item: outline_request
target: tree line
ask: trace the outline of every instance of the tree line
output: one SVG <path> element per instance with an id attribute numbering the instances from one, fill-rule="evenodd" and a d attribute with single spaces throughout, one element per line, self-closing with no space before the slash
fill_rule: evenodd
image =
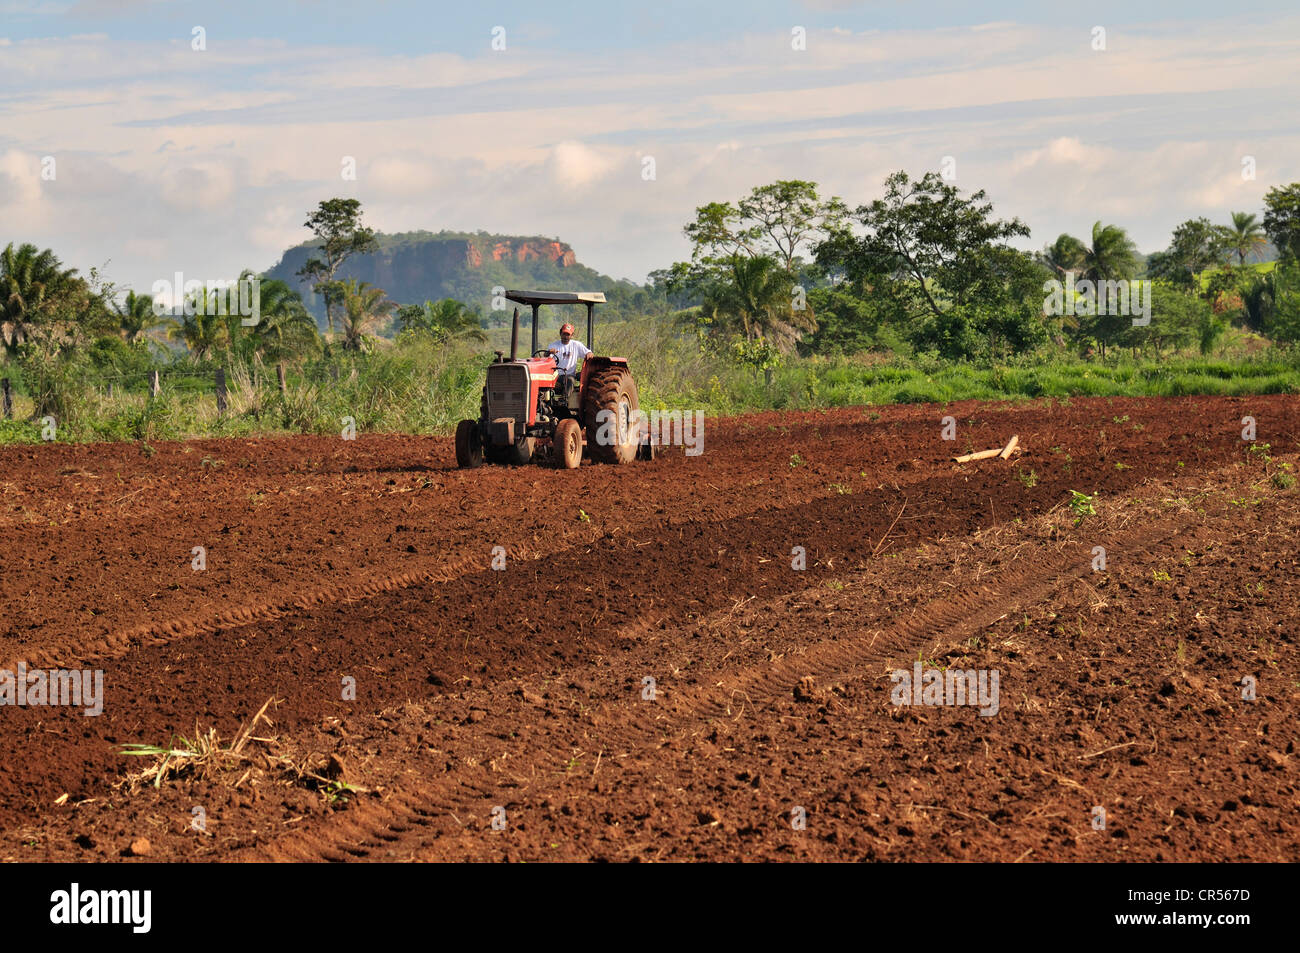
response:
<path id="1" fill-rule="evenodd" d="M 1097 221 L 1086 238 L 1063 234 L 1034 254 L 1011 247 L 1030 230 L 1020 219 L 999 219 L 983 190 L 965 195 L 933 171 L 916 180 L 902 170 L 887 177 L 882 196 L 851 209 L 840 197 L 823 197 L 814 181 L 782 180 L 755 188 L 739 200 L 706 203 L 682 229 L 692 248 L 690 259 L 653 272 L 643 289 L 608 288 L 616 311 L 644 314 L 676 310 L 681 328 L 697 337 L 702 348 L 755 367 L 774 367 L 789 353 L 925 352 L 956 360 L 992 358 L 1050 346 L 1104 356 L 1111 347 L 1211 349 L 1233 322 L 1288 346 L 1300 339 L 1300 182 L 1268 190 L 1262 214 L 1235 211 L 1227 223 L 1195 218 L 1175 227 L 1168 247 L 1143 261 L 1123 226 Z M 375 232 L 363 224 L 357 199 L 322 200 L 303 223 L 316 237 L 316 252 L 298 272 L 327 303 L 323 335 L 298 293 L 282 280 L 261 279 L 257 321 L 247 324 L 210 289 L 186 294 L 170 314 L 160 314 L 153 293 L 119 289 L 93 267 L 86 276 L 64 266 L 52 250 L 12 242 L 0 254 L 0 331 L 6 359 L 39 378 L 83 353 L 102 366 L 144 356 L 152 336 L 175 342 L 195 361 L 294 362 L 371 347 L 380 328 L 409 339 L 485 341 L 483 314 L 454 298 L 400 305 L 379 288 L 338 276 L 348 258 L 375 249 Z M 1068 278 L 1098 282 L 1145 278 L 1155 286 L 1151 326 L 1137 327 L 1123 315 L 1071 308 L 1067 314 L 1045 313 L 1044 280 Z M 1271 243 L 1279 259 L 1271 270 L 1257 265 Z"/>
<path id="2" fill-rule="evenodd" d="M 1233 321 L 1286 345 L 1300 340 L 1295 289 L 1300 272 L 1300 183 L 1269 190 L 1263 215 L 1237 211 L 1222 225 L 1200 217 L 1177 226 L 1168 248 L 1143 261 L 1123 226 L 1097 221 L 1085 240 L 1065 233 L 1036 253 L 1021 252 L 1009 243 L 1031 233 L 1021 220 L 997 218 L 983 190 L 965 195 L 933 171 L 916 180 L 901 170 L 886 178 L 883 196 L 850 210 L 840 197 L 821 198 L 816 182 L 788 179 L 754 189 L 740 201 L 701 205 L 683 231 L 693 247 L 691 259 L 653 273 L 650 279 L 684 310 L 682 325 L 699 336 L 702 347 L 725 351 L 757 366 L 773 366 L 787 352 L 926 351 L 951 359 L 994 358 L 1050 345 L 1105 356 L 1108 348 L 1162 349 L 1195 346 L 1208 353 Z M 1142 279 L 1152 282 L 1154 321 L 1136 327 L 1129 317 L 1086 305 L 1053 315 L 1045 306 L 1045 280 L 1096 283 Z M 1248 264 L 1261 258 L 1270 241 L 1281 261 L 1267 273 Z"/>

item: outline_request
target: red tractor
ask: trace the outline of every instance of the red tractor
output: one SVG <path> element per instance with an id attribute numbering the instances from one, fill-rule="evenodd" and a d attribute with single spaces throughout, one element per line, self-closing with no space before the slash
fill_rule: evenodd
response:
<path id="1" fill-rule="evenodd" d="M 653 459 L 653 445 L 641 435 L 637 389 L 626 358 L 590 355 L 584 360 L 579 381 L 558 371 L 555 356 L 538 346 L 538 314 L 540 305 L 584 304 L 587 311 L 587 347 L 593 347 L 593 305 L 606 302 L 602 292 L 507 291 L 507 299 L 532 308 L 532 357 L 518 359 L 519 310 L 514 311 L 509 360 L 498 350 L 494 361 L 488 365 L 479 420 L 462 420 L 457 427 L 455 442 L 457 466 L 470 469 L 484 463 L 526 465 L 537 456 L 549 455 L 557 467 L 572 469 L 580 465 L 585 447 L 590 458 L 607 463 L 628 463 L 635 459 Z"/>

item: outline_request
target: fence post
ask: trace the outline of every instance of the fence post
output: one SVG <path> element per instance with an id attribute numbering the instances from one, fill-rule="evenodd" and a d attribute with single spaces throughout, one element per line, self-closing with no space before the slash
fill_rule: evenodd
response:
<path id="1" fill-rule="evenodd" d="M 158 370 L 152 370 L 149 374 L 150 393 L 152 398 L 160 395 L 160 379 Z"/>
<path id="2" fill-rule="evenodd" d="M 285 394 L 287 390 L 285 371 L 284 365 L 280 363 L 276 365 L 276 371 L 279 390 L 281 394 Z"/>
<path id="3" fill-rule="evenodd" d="M 217 368 L 215 374 L 215 383 L 217 410 L 219 415 L 224 415 L 227 408 L 227 395 L 225 373 L 224 368 Z"/>
<path id="4" fill-rule="evenodd" d="M 7 377 L 0 380 L 0 392 L 2 392 L 3 416 L 6 419 L 12 419 L 12 402 L 10 381 Z"/>
<path id="5" fill-rule="evenodd" d="M 107 383 L 107 393 L 106 395 L 108 399 L 112 399 L 114 395 L 114 385 L 111 381 Z"/>

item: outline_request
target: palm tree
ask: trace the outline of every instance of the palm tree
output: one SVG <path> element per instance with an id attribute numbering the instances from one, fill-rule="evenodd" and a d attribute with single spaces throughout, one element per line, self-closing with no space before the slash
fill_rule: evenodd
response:
<path id="1" fill-rule="evenodd" d="M 269 279 L 260 282 L 259 322 L 249 328 L 253 339 L 253 350 L 269 363 L 276 363 L 312 352 L 318 352 L 321 348 L 320 336 L 314 319 L 307 310 L 299 293 L 291 289 L 287 283 L 281 280 Z"/>
<path id="2" fill-rule="evenodd" d="M 484 342 L 488 339 L 482 329 L 478 313 L 458 300 L 447 298 L 437 302 L 427 301 L 422 305 L 405 307 L 399 310 L 398 318 L 403 330 L 428 333 L 440 342 L 459 339 Z"/>
<path id="3" fill-rule="evenodd" d="M 1063 232 L 1054 242 L 1044 247 L 1043 251 L 1037 258 L 1051 269 L 1059 279 L 1064 279 L 1067 272 L 1079 270 L 1083 267 L 1086 251 L 1084 244 L 1077 238 Z"/>
<path id="4" fill-rule="evenodd" d="M 340 302 L 342 309 L 340 316 L 340 328 L 344 336 L 343 346 L 344 350 L 361 350 L 366 332 L 377 322 L 394 311 L 397 305 L 386 298 L 386 293 L 383 289 L 372 287 L 366 282 L 358 282 L 353 278 L 341 285 Z"/>
<path id="5" fill-rule="evenodd" d="M 720 330 L 737 333 L 748 341 L 768 339 L 781 351 L 791 350 L 803 332 L 814 330 L 817 324 L 808 310 L 795 310 L 792 306 L 793 280 L 772 257 L 735 255 L 728 261 L 728 273 L 725 279 L 714 284 L 705 295 L 704 308 L 721 321 Z"/>
<path id="6" fill-rule="evenodd" d="M 50 249 L 40 251 L 34 244 L 26 243 L 16 248 L 11 242 L 0 255 L 0 335 L 3 339 L 6 350 L 11 357 L 16 355 L 21 344 L 29 337 L 32 326 L 40 320 L 48 305 L 69 288 L 76 276 L 76 269 L 61 270 L 61 263 Z"/>
<path id="7" fill-rule="evenodd" d="M 1244 265 L 1247 255 L 1260 255 L 1262 248 L 1267 242 L 1263 227 L 1255 214 L 1240 212 L 1231 213 L 1232 225 L 1222 228 L 1230 252 L 1234 252 L 1239 256 L 1239 265 Z"/>
<path id="8" fill-rule="evenodd" d="M 1103 226 L 1099 220 L 1092 228 L 1092 246 L 1083 248 L 1082 268 L 1084 277 L 1093 281 L 1131 278 L 1137 270 L 1137 254 L 1136 247 L 1123 228 L 1115 225 Z"/>
<path id="9" fill-rule="evenodd" d="M 112 303 L 117 315 L 119 328 L 128 344 L 133 344 L 141 342 L 145 333 L 161 323 L 155 311 L 154 299 L 150 296 L 137 294 L 133 291 L 128 291 L 124 304 Z"/>
<path id="10" fill-rule="evenodd" d="M 194 313 L 166 322 L 166 335 L 169 340 L 181 340 L 192 355 L 200 361 L 209 357 L 218 346 L 228 340 L 229 330 L 226 323 L 226 315 L 219 314 L 215 291 L 211 296 L 204 290 L 191 295 L 186 304 Z"/>

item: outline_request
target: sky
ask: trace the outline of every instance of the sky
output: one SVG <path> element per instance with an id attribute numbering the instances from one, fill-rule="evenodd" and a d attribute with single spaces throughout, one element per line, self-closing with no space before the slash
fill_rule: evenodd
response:
<path id="1" fill-rule="evenodd" d="M 1265 191 L 1300 179 L 1300 6 L 1259 0 L 1063 4 L 808 0 L 801 2 L 514 3 L 99 0 L 0 0 L 0 239 L 46 246 L 82 274 L 97 266 L 120 286 L 147 290 L 161 278 L 214 279 L 271 268 L 287 248 L 309 238 L 305 217 L 323 198 L 357 197 L 368 225 L 385 232 L 441 229 L 552 236 L 571 244 L 580 262 L 613 276 L 643 282 L 648 272 L 690 256 L 682 228 L 705 202 L 739 199 L 755 186 L 790 178 L 811 180 L 854 207 L 879 197 L 888 173 L 945 171 L 963 192 L 985 190 L 999 217 L 1019 217 L 1033 232 L 1019 246 L 1038 249 L 1064 231 L 1086 238 L 1095 220 L 1124 226 L 1144 253 L 1163 249 L 1177 223 L 1201 215 L 1225 223 L 1232 211 L 1260 212 Z"/>

